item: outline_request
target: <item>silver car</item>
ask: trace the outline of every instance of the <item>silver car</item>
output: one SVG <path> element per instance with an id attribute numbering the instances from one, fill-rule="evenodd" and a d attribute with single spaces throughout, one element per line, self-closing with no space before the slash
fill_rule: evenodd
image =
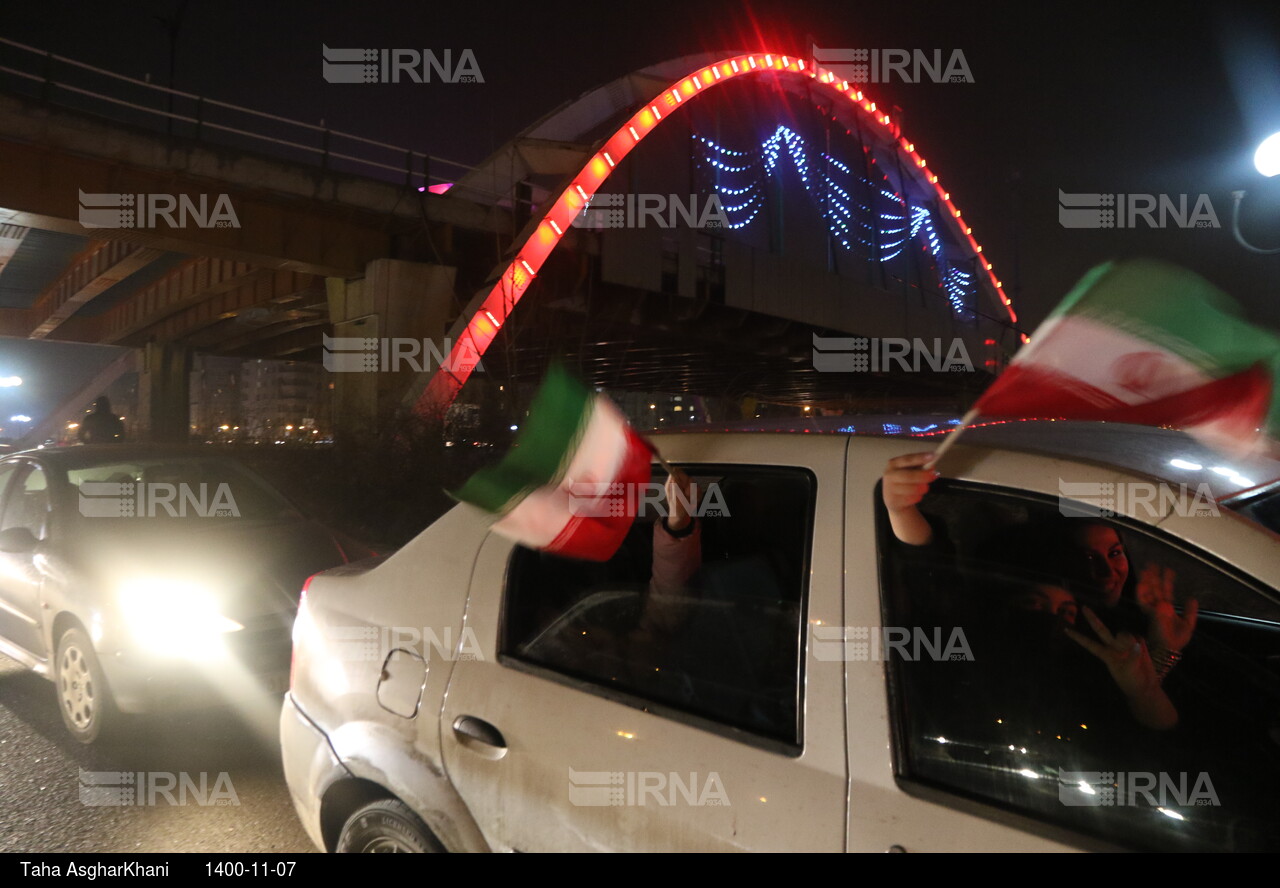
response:
<path id="1" fill-rule="evenodd" d="M 290 657 L 290 635 L 298 588 L 309 574 L 372 553 L 304 517 L 276 490 L 232 458 L 207 449 L 106 445 L 26 451 L 0 459 L 0 651 L 54 682 L 63 721 L 74 739 L 91 744 L 120 723 L 122 715 L 269 697 L 284 691 Z"/>
<path id="2" fill-rule="evenodd" d="M 795 851 L 1155 849 L 1260 850 L 1280 835 L 1280 576 L 1280 539 L 1276 533 L 1280 464 L 1267 459 L 1225 460 L 1176 432 L 1101 424 L 1013 423 L 966 431 L 921 507 L 938 534 L 929 546 L 907 546 L 893 538 L 877 486 L 890 458 L 935 446 L 922 422 L 923 439 L 836 434 L 676 434 L 656 437 L 658 449 L 708 491 L 687 583 L 674 593 L 655 582 L 668 549 L 661 514 L 640 514 L 618 554 L 605 563 L 576 562 L 523 548 L 490 532 L 488 519 L 459 505 L 383 562 L 339 568 L 310 578 L 294 628 L 294 673 L 280 718 L 284 768 L 298 814 L 317 847 L 331 851 Z M 1142 634 L 1160 596 L 1160 617 L 1190 635 L 1156 666 Z M 1177 719 L 1153 727 L 1132 707 L 1134 674 L 1170 700 Z M 1028 542 L 1030 528 L 1060 531 L 1052 555 Z M 1080 539 L 1104 539 L 1101 567 Z M 1097 596 L 1104 574 L 1117 590 L 1113 601 Z"/>

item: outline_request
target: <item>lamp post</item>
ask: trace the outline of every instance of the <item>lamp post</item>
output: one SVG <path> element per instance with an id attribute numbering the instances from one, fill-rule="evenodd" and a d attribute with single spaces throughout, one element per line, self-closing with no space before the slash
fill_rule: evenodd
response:
<path id="1" fill-rule="evenodd" d="M 1253 164 L 1260 174 L 1269 178 L 1280 174 L 1280 131 L 1263 140 L 1255 151 Z M 1280 247 L 1269 249 L 1259 248 L 1247 242 L 1239 228 L 1239 216 L 1241 204 L 1246 194 L 1244 190 L 1233 191 L 1232 228 L 1234 237 L 1241 246 L 1254 253 L 1266 255 L 1280 254 Z"/>

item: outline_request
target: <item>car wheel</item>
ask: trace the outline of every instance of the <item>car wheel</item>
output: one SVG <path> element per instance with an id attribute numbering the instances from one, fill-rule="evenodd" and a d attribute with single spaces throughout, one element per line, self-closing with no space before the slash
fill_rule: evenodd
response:
<path id="1" fill-rule="evenodd" d="M 113 701 L 102 669 L 89 638 L 81 629 L 73 628 L 63 633 L 58 644 L 56 656 L 56 686 L 61 714 L 68 731 L 81 743 L 90 744 L 99 739 L 117 718 Z"/>
<path id="2" fill-rule="evenodd" d="M 429 830 L 408 806 L 396 799 L 384 799 L 362 806 L 344 824 L 336 850 L 340 853 L 431 853 L 444 851 Z"/>

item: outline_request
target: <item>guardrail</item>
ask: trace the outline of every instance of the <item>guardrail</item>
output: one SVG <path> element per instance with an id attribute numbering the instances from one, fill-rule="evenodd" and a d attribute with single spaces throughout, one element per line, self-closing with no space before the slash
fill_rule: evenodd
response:
<path id="1" fill-rule="evenodd" d="M 267 152 L 321 168 L 402 183 L 405 187 L 423 189 L 435 184 L 457 181 L 472 166 L 349 133 L 256 110 L 133 78 L 1 37 L 5 64 L 0 64 L 6 89 L 72 110 L 96 114 L 118 122 L 227 147 Z"/>

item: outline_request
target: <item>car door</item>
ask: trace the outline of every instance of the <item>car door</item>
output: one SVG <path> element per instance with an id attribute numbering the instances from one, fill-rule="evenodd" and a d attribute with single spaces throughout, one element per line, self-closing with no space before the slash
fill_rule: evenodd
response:
<path id="1" fill-rule="evenodd" d="M 36 562 L 41 556 L 35 551 L 0 552 L 0 636 L 37 658 L 43 659 L 48 655 L 41 628 L 40 598 L 43 576 Z M 44 540 L 47 530 L 49 511 L 49 495 L 46 473 L 34 463 L 22 461 L 4 465 L 13 466 L 6 495 L 0 505 L 0 532 L 18 528 L 27 529 L 36 540 Z M 4 486 L 5 478 L 0 474 L 0 489 Z"/>
<path id="2" fill-rule="evenodd" d="M 0 643 L 14 644 L 16 640 L 15 635 L 18 631 L 19 621 L 16 612 L 17 605 L 16 596 L 10 588 L 12 584 L 11 575 L 21 575 L 21 565 L 24 559 L 20 554 L 0 551 Z M 0 463 L 0 516 L 3 516 L 5 506 L 8 501 L 7 490 L 23 463 L 15 459 Z"/>
<path id="3" fill-rule="evenodd" d="M 440 725 L 447 772 L 493 848 L 526 851 L 790 850 L 837 851 L 844 849 L 846 789 L 841 664 L 811 656 L 805 626 L 840 623 L 841 611 L 843 460 L 846 441 L 831 438 L 797 451 L 794 438 L 705 441 L 663 439 L 664 454 L 704 486 L 721 484 L 719 504 L 699 519 L 703 565 L 689 584 L 696 592 L 655 637 L 633 629 L 647 624 L 652 593 L 644 567 L 632 576 L 628 546 L 636 538 L 640 563 L 652 555 L 643 543 L 657 532 L 641 517 L 620 554 L 600 569 L 546 558 L 491 535 L 480 552 L 465 620 L 482 647 L 482 656 L 455 664 Z"/>
<path id="4" fill-rule="evenodd" d="M 911 630 L 938 625 L 963 632 L 964 645 L 940 654 L 909 646 L 883 659 L 890 689 L 887 731 L 895 750 L 892 796 L 884 779 L 875 817 L 857 816 L 860 768 L 855 764 L 851 845 L 862 835 L 892 836 L 908 850 L 1074 846 L 1167 850 L 1261 850 L 1271 846 L 1280 827 L 1272 802 L 1280 786 L 1280 603 L 1274 587 L 1280 540 L 1226 510 L 1192 511 L 1157 522 L 1129 515 L 1085 514 L 1057 494 L 1061 482 L 1130 483 L 1116 470 L 1008 453 L 982 459 L 971 455 L 962 476 L 937 483 L 921 507 L 945 542 L 925 551 L 895 544 L 884 520 L 867 522 L 879 547 L 880 583 L 886 620 Z M 1160 650 L 1151 619 L 1152 577 L 1172 596 L 1169 613 L 1187 621 L 1193 597 L 1200 613 L 1189 641 L 1152 676 L 1177 716 L 1173 724 L 1152 724 L 1099 654 L 1103 633 L 1134 636 L 1114 649 L 1139 658 Z M 1102 536 L 1123 577 L 1118 601 L 1104 594 L 1111 577 L 1094 571 L 1091 539 Z M 1086 622 L 1085 610 L 1104 627 L 1098 631 Z M 1093 650 L 1072 636 L 1094 640 Z M 859 681 L 851 667 L 850 689 Z"/>

